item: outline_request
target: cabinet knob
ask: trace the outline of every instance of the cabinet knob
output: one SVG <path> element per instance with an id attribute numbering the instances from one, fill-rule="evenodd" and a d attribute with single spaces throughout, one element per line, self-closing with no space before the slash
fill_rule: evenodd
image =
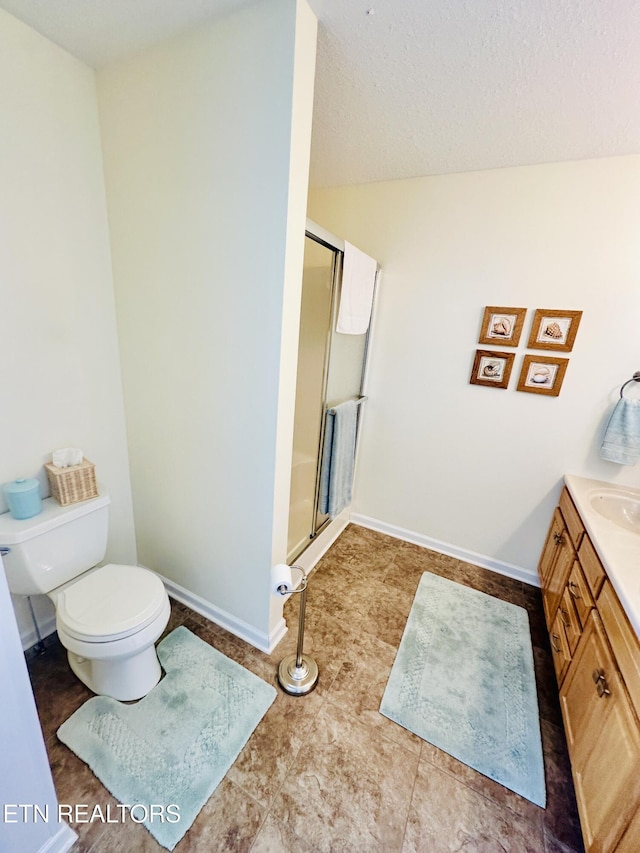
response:
<path id="1" fill-rule="evenodd" d="M 611 695 L 611 691 L 609 690 L 604 672 L 601 668 L 596 668 L 592 674 L 592 678 L 596 686 L 596 690 L 600 699 Z"/>
<path id="2" fill-rule="evenodd" d="M 566 628 L 567 627 L 571 627 L 571 622 L 570 617 L 568 612 L 565 608 L 561 607 L 560 610 L 561 618 Z"/>
<path id="3" fill-rule="evenodd" d="M 560 545 L 564 544 L 564 541 L 562 533 L 555 532 L 553 535 L 554 540 L 556 544 L 556 545 Z"/>
<path id="4" fill-rule="evenodd" d="M 580 588 L 574 581 L 570 581 L 568 585 L 569 592 L 576 600 L 581 598 Z"/>
<path id="5" fill-rule="evenodd" d="M 553 651 L 557 653 L 561 653 L 561 648 L 557 644 L 560 638 L 556 633 L 550 635 L 550 640 Z"/>

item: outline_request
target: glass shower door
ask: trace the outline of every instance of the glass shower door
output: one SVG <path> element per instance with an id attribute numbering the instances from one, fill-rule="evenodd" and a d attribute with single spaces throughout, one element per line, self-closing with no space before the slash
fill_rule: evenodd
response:
<path id="1" fill-rule="evenodd" d="M 323 404 L 331 320 L 336 258 L 337 252 L 306 235 L 305 243 L 296 392 L 294 434 L 287 552 L 289 561 L 293 560 L 308 544 L 315 530 L 316 483 L 323 416 Z"/>
<path id="2" fill-rule="evenodd" d="M 308 232 L 305 238 L 295 412 L 287 552 L 288 563 L 294 560 L 329 521 L 329 515 L 319 511 L 320 461 L 328 409 L 346 400 L 357 398 L 361 395 L 369 334 L 348 335 L 335 332 L 339 306 L 343 252 L 320 237 L 315 237 Z"/>
<path id="3" fill-rule="evenodd" d="M 360 335 L 343 334 L 336 332 L 336 328 L 341 291 L 341 274 L 336 279 L 329 344 L 329 354 L 324 399 L 322 440 L 324 437 L 324 430 L 329 408 L 345 401 L 359 398 L 362 393 L 368 341 L 368 332 Z M 315 532 L 316 534 L 330 518 L 318 510 L 315 519 Z M 358 409 L 358 421 L 362 410 Z M 343 262 L 341 253 L 339 262 Z"/>

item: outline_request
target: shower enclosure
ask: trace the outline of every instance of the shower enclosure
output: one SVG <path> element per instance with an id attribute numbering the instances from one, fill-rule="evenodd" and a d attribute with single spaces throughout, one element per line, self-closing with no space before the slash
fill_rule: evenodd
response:
<path id="1" fill-rule="evenodd" d="M 344 243 L 308 219 L 305 240 L 296 394 L 287 555 L 288 562 L 293 561 L 329 522 L 329 516 L 319 511 L 320 463 L 327 411 L 332 406 L 345 400 L 359 398 L 362 394 L 369 334 L 351 335 L 337 333 L 335 329 L 340 296 Z"/>

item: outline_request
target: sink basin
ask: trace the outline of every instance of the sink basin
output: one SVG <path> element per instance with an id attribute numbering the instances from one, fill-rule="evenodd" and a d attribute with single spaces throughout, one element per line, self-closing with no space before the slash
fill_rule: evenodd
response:
<path id="1" fill-rule="evenodd" d="M 606 519 L 627 530 L 640 534 L 640 499 L 627 494 L 610 491 L 604 491 L 593 494 L 590 499 L 592 508 Z"/>

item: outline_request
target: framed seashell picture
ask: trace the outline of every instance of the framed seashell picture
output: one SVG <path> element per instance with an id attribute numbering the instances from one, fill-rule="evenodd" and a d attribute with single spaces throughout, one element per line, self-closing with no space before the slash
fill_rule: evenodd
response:
<path id="1" fill-rule="evenodd" d="M 518 391 L 555 396 L 559 395 L 569 361 L 567 358 L 530 355 L 525 355 L 523 361 L 517 387 Z"/>
<path id="2" fill-rule="evenodd" d="M 476 350 L 470 381 L 470 384 L 474 384 L 505 389 L 507 388 L 515 357 L 515 353 L 481 350 Z"/>
<path id="3" fill-rule="evenodd" d="M 531 349 L 544 349 L 568 352 L 572 350 L 582 315 L 582 311 L 563 311 L 544 309 L 536 309 L 527 346 Z"/>
<path id="4" fill-rule="evenodd" d="M 478 342 L 482 344 L 490 344 L 514 347 L 518 345 L 522 330 L 526 313 L 526 308 L 514 308 L 491 306 L 486 306 L 484 313 L 480 335 Z"/>

